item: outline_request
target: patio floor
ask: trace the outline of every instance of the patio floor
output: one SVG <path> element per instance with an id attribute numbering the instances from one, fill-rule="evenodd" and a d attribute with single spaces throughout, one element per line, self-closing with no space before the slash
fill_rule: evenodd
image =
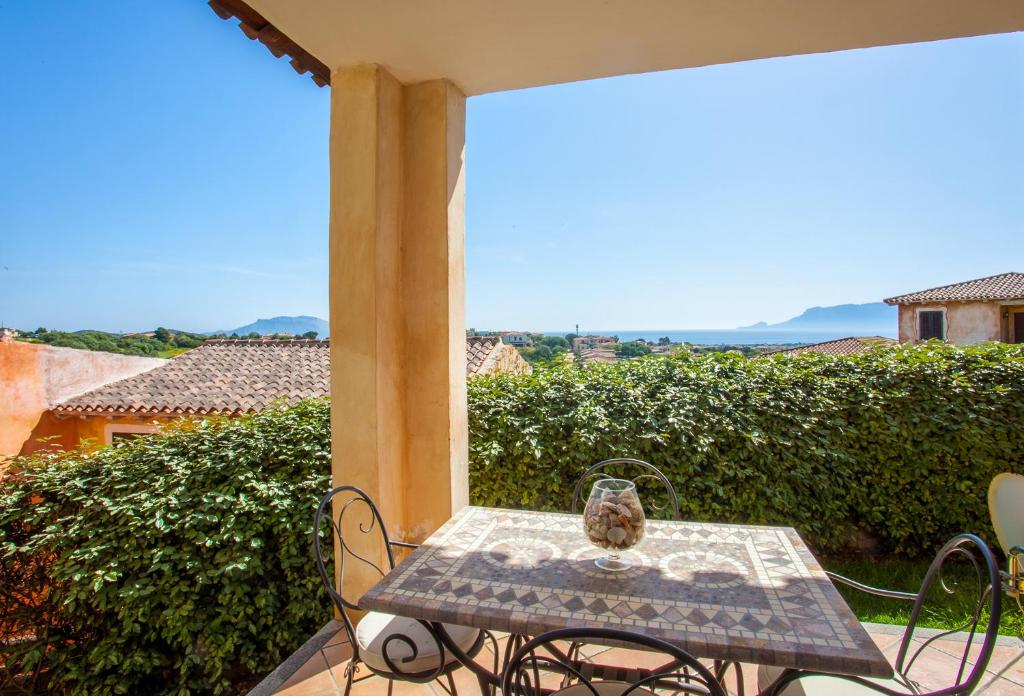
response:
<path id="1" fill-rule="evenodd" d="M 337 623 L 332 622 L 319 634 L 320 638 L 307 650 L 308 656 L 298 652 L 290 663 L 282 664 L 287 674 L 280 670 L 253 691 L 250 696 L 336 696 L 342 694 L 343 674 L 350 652 L 344 632 Z M 1019 696 L 1024 693 L 1024 642 L 1016 638 L 1001 637 L 989 664 L 986 676 L 975 693 L 980 696 Z M 953 636 L 933 643 L 933 649 L 926 650 L 913 669 L 912 675 L 927 691 L 949 686 L 962 650 L 963 639 Z M 631 651 L 628 657 L 621 654 L 628 651 L 593 646 L 586 655 L 600 662 L 641 665 L 658 662 L 657 656 Z M 866 628 L 874 641 L 891 661 L 895 656 L 901 636 L 902 627 L 868 624 Z M 415 684 L 395 682 L 393 693 L 397 696 L 436 696 L 446 693 L 436 684 Z M 455 679 L 461 695 L 475 696 L 480 692 L 476 680 L 468 670 L 460 669 L 455 672 Z M 386 681 L 373 677 L 355 685 L 351 692 L 353 696 L 386 693 Z M 744 675 L 747 695 L 756 693 L 756 666 L 744 665 Z M 489 646 L 478 658 L 484 664 L 492 658 Z M 727 688 L 734 693 L 735 685 L 731 672 Z M 499 639 L 502 648 L 506 636 Z M 929 634 L 921 631 L 923 639 Z"/>

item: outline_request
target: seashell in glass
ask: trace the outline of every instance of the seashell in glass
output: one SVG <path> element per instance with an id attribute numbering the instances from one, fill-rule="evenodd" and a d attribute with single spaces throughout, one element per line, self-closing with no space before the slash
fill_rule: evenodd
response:
<path id="1" fill-rule="evenodd" d="M 645 532 L 645 516 L 635 485 L 631 480 L 607 478 L 596 481 L 583 512 L 583 527 L 589 541 L 597 547 L 609 551 L 608 555 L 595 559 L 595 564 L 603 570 L 617 572 L 630 568 L 633 564 L 620 557 L 618 552 L 630 549 L 642 540 Z"/>

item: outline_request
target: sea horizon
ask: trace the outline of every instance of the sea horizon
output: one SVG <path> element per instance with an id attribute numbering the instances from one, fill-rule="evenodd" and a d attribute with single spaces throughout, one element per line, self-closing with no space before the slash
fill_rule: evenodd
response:
<path id="1" fill-rule="evenodd" d="M 895 328 L 884 330 L 877 327 L 873 329 L 844 328 L 815 330 L 797 329 L 662 329 L 638 330 L 582 330 L 585 335 L 597 335 L 618 336 L 621 342 L 635 341 L 641 339 L 651 342 L 657 342 L 659 338 L 667 336 L 673 343 L 687 343 L 703 345 L 810 344 L 823 342 L 853 336 L 878 336 L 897 339 Z M 574 331 L 541 331 L 542 335 L 563 336 Z"/>

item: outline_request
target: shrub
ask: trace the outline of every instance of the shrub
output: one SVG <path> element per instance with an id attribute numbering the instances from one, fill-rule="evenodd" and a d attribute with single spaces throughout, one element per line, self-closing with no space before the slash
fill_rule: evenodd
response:
<path id="1" fill-rule="evenodd" d="M 929 345 L 886 349 L 859 356 L 831 356 L 813 353 L 749 360 L 735 354 L 639 359 L 616 364 L 558 368 L 530 375 L 498 375 L 470 381 L 470 491 L 475 504 L 554 510 L 568 510 L 575 480 L 589 464 L 608 457 L 631 456 L 648 460 L 663 470 L 677 488 L 685 519 L 792 525 L 818 550 L 833 551 L 844 547 L 858 532 L 874 538 L 888 551 L 925 556 L 959 531 L 980 532 L 994 543 L 985 498 L 989 479 L 1002 470 L 1024 471 L 1019 448 L 1024 439 L 1024 347 L 995 344 L 965 347 Z M 644 497 L 657 495 L 653 485 Z"/>
<path id="2" fill-rule="evenodd" d="M 984 498 L 989 479 L 1000 470 L 1024 471 L 1018 454 L 1024 437 L 1024 347 L 997 345 L 958 348 L 936 344 L 844 358 L 817 354 L 748 360 L 736 354 L 642 358 L 612 365 L 566 366 L 537 373 L 474 378 L 469 384 L 471 497 L 475 504 L 567 511 L 575 479 L 590 463 L 612 456 L 636 456 L 658 465 L 677 486 L 687 519 L 791 525 L 820 550 L 838 550 L 858 531 L 869 533 L 890 550 L 925 557 L 954 532 L 975 531 L 993 541 Z M 221 694 L 270 670 L 321 626 L 330 612 L 307 548 L 314 508 L 329 483 L 330 418 L 327 401 L 316 400 L 247 417 L 178 424 L 166 432 L 97 451 L 16 461 L 21 471 L 0 486 L 0 581 L 5 582 L 0 628 L 9 634 L 31 625 L 36 639 L 8 647 L 7 666 L 28 675 L 45 655 L 52 687 L 76 693 Z"/>
<path id="3" fill-rule="evenodd" d="M 20 463 L 25 468 L 0 489 L 0 556 L 6 566 L 48 558 L 48 587 L 29 588 L 25 595 L 47 593 L 47 600 L 33 616 L 37 640 L 14 646 L 21 650 L 7 659 L 29 671 L 45 654 L 52 688 L 92 694 L 221 693 L 271 669 L 316 631 L 329 615 L 329 603 L 312 566 L 309 548 L 313 509 L 329 484 L 330 436 L 328 403 L 321 399 L 244 418 L 183 423 L 162 434 L 95 451 Z"/>

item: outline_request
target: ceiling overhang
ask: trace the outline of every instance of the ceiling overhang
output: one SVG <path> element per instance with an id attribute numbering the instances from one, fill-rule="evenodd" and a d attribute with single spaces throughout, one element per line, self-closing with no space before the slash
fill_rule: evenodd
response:
<path id="1" fill-rule="evenodd" d="M 289 54 L 296 70 L 311 72 L 319 84 L 329 80 L 329 69 L 365 64 L 381 64 L 405 84 L 447 78 L 469 95 L 621 75 L 767 58 L 955 38 L 1024 30 L 1024 1 L 1014 0 L 517 0 L 212 0 L 211 5 L 222 15 L 238 16 L 247 35 L 265 42 L 275 55 Z"/>

